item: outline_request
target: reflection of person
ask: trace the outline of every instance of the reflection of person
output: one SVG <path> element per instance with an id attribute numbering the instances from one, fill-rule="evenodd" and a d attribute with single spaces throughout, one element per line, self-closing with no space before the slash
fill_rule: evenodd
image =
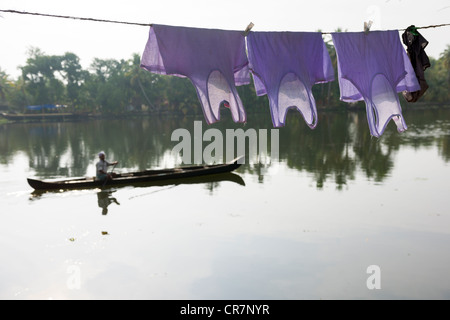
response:
<path id="1" fill-rule="evenodd" d="M 115 203 L 118 205 L 120 205 L 116 198 L 112 197 L 112 192 L 102 192 L 104 191 L 97 193 L 98 199 L 98 206 L 103 209 L 102 212 L 103 215 L 107 215 L 108 211 L 108 206 L 112 203 L 114 202 Z"/>
<path id="2" fill-rule="evenodd" d="M 110 163 L 105 160 L 106 155 L 103 151 L 98 154 L 99 158 L 99 160 L 96 165 L 96 175 L 97 179 L 102 181 L 107 179 L 110 180 L 114 177 L 112 175 L 107 173 L 107 169 L 109 165 L 110 166 L 116 165 L 119 163 L 117 161 Z"/>

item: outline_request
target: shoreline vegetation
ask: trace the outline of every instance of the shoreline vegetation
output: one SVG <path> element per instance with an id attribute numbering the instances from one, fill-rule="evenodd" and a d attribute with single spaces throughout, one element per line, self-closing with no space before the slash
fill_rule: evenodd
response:
<path id="1" fill-rule="evenodd" d="M 76 54 L 68 52 L 63 55 L 48 55 L 37 48 L 31 48 L 24 66 L 19 67 L 22 73 L 17 79 L 12 79 L 0 68 L 0 113 L 13 114 L 28 114 L 45 119 L 50 111 L 28 111 L 26 106 L 53 104 L 68 106 L 60 112 L 81 117 L 105 117 L 155 115 L 155 114 L 192 115 L 198 116 L 203 114 L 195 89 L 189 80 L 172 76 L 156 75 L 140 68 L 140 56 L 134 53 L 129 60 L 95 59 L 87 70 L 81 67 L 79 58 Z M 450 44 L 446 49 L 438 59 L 430 58 L 432 66 L 424 72 L 429 88 L 417 103 L 409 103 L 399 94 L 403 109 L 416 109 L 434 107 L 450 107 Z M 352 104 L 340 101 L 340 94 L 338 80 L 313 86 L 313 93 L 319 111 L 364 110 L 366 105 L 362 101 Z M 267 96 L 257 96 L 252 82 L 250 85 L 236 87 L 248 114 L 270 111 Z M 337 62 L 336 53 L 331 43 L 326 44 L 337 76 Z M 0 123 L 6 121 L 0 116 Z"/>
<path id="2" fill-rule="evenodd" d="M 10 123 L 18 122 L 22 123 L 51 122 L 55 121 L 62 122 L 75 121 L 128 119 L 151 117 L 164 117 L 171 116 L 175 118 L 194 117 L 203 120 L 202 116 L 197 114 L 192 114 L 172 113 L 162 110 L 156 111 L 132 111 L 121 113 L 109 114 L 75 113 L 63 113 L 59 114 L 55 113 L 28 114 L 0 113 L 0 125 Z M 413 107 L 407 106 L 402 106 L 404 113 L 411 111 L 437 110 L 442 109 L 450 109 L 450 103 L 430 104 L 432 103 L 416 103 Z M 365 105 L 358 105 L 351 107 L 318 107 L 317 110 L 320 113 L 324 112 L 329 113 L 356 112 L 365 112 L 366 110 Z M 270 117 L 270 113 L 269 109 L 262 108 L 259 110 L 253 110 L 252 113 L 248 113 L 248 116 L 266 114 Z M 223 118 L 231 117 L 231 114 L 222 114 Z M 290 109 L 289 113 L 298 113 L 295 111 Z"/>

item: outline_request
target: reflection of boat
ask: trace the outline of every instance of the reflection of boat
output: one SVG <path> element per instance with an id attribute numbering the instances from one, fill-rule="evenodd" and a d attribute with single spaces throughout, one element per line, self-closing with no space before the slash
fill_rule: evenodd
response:
<path id="1" fill-rule="evenodd" d="M 241 166 L 239 158 L 225 164 L 193 166 L 169 169 L 153 170 L 149 170 L 137 172 L 117 174 L 114 179 L 105 181 L 100 181 L 90 177 L 66 179 L 67 180 L 42 181 L 28 178 L 28 184 L 36 190 L 62 190 L 109 187 L 113 186 L 145 184 L 146 186 L 155 185 L 159 186 L 171 184 L 200 183 L 212 182 L 224 180 L 233 180 L 243 185 L 243 180 L 238 175 L 231 175 L 229 174 Z M 239 178 L 242 182 L 238 182 Z M 202 180 L 198 181 L 199 177 Z M 229 175 L 222 175 L 228 173 Z"/>

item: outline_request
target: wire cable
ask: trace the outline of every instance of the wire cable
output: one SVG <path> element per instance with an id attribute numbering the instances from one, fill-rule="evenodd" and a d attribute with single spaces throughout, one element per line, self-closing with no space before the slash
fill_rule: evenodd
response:
<path id="1" fill-rule="evenodd" d="M 46 17 L 66 19 L 71 19 L 85 21 L 99 22 L 106 23 L 112 23 L 119 24 L 132 25 L 139 26 L 150 27 L 154 24 L 146 23 L 141 23 L 124 21 L 112 20 L 94 18 L 80 17 L 61 15 L 48 14 L 42 13 L 11 10 L 0 9 L 0 12 L 14 14 L 29 15 Z M 445 24 L 431 25 L 430 26 L 416 27 L 416 29 L 421 29 L 438 28 L 443 27 L 450 26 L 450 22 Z M 333 32 L 322 32 L 322 34 L 330 34 Z M 396 29 L 399 31 L 404 31 L 407 29 Z"/>
<path id="2" fill-rule="evenodd" d="M 12 10 L 6 10 L 0 9 L 0 12 L 16 14 L 27 15 L 39 16 L 55 18 L 70 19 L 86 21 L 99 22 L 107 23 L 124 24 L 129 25 L 144 26 L 148 27 L 153 25 L 152 24 L 148 24 L 132 22 L 121 21 L 113 20 L 99 19 L 95 18 L 77 17 L 73 16 L 57 15 L 32 12 L 31 12 Z"/>

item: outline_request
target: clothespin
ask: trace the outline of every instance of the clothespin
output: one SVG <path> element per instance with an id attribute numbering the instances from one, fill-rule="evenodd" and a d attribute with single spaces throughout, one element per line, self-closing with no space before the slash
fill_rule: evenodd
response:
<path id="1" fill-rule="evenodd" d="M 244 31 L 243 33 L 244 37 L 246 37 L 254 26 L 254 25 L 251 21 L 250 23 Z"/>
<path id="2" fill-rule="evenodd" d="M 370 20 L 369 22 L 364 22 L 364 30 L 365 34 L 368 34 L 373 23 L 374 22 Z"/>
<path id="3" fill-rule="evenodd" d="M 412 25 L 408 27 L 407 30 L 408 31 L 413 35 L 416 36 L 418 36 L 417 27 L 416 29 L 415 25 Z"/>

